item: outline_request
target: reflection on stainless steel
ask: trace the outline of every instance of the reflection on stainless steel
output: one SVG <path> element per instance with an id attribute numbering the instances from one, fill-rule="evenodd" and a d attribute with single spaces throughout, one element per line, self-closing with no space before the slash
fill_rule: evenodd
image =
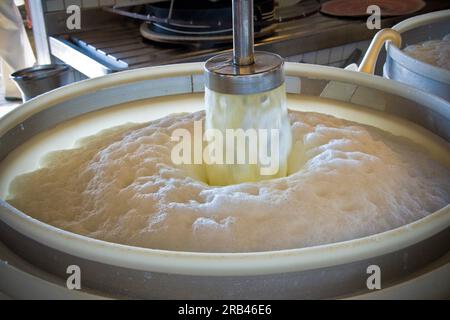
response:
<path id="1" fill-rule="evenodd" d="M 112 64 L 109 67 L 105 62 L 101 63 L 96 60 L 88 55 L 76 49 L 74 46 L 67 42 L 59 41 L 55 38 L 51 37 L 49 39 L 53 55 L 62 61 L 71 61 L 71 66 L 84 74 L 90 78 L 99 76 L 111 73 L 114 68 Z M 117 65 L 120 65 L 120 62 L 117 62 Z M 125 67 L 123 63 L 121 67 Z M 116 69 L 120 69 L 120 67 L 116 67 Z"/>
<path id="2" fill-rule="evenodd" d="M 233 9 L 232 7 L 233 15 L 233 61 L 236 65 L 243 66 L 254 64 L 254 34 L 253 15 L 253 0 L 233 0 Z"/>

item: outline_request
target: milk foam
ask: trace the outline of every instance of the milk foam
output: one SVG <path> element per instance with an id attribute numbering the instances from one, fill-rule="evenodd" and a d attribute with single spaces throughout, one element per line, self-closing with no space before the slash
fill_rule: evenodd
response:
<path id="1" fill-rule="evenodd" d="M 288 177 L 224 186 L 208 186 L 204 165 L 173 165 L 170 156 L 174 143 L 170 138 L 172 131 L 178 128 L 193 130 L 193 121 L 204 120 L 204 112 L 171 115 L 145 124 L 129 124 L 108 129 L 79 141 L 77 148 L 52 152 L 44 158 L 40 169 L 16 177 L 11 184 L 8 202 L 22 211 L 40 220 L 60 228 L 91 237 L 113 242 L 158 249 L 213 252 L 238 252 L 271 250 L 304 247 L 352 239 L 385 231 L 414 221 L 450 203 L 450 171 L 429 157 L 425 150 L 404 138 L 396 137 L 378 129 L 322 114 L 290 111 L 293 145 L 288 164 Z"/>
<path id="2" fill-rule="evenodd" d="M 407 46 L 403 51 L 414 58 L 429 64 L 445 69 L 450 70 L 450 33 L 441 40 L 433 40 L 427 41 L 417 44 Z"/>

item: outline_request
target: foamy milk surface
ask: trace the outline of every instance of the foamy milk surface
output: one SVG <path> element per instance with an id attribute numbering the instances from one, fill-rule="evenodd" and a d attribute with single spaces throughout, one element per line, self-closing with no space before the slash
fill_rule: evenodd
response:
<path id="1" fill-rule="evenodd" d="M 422 133 L 417 133 L 427 150 L 404 138 L 395 136 L 370 126 L 311 111 L 330 113 L 340 117 L 351 117 L 363 123 L 386 125 L 385 129 L 414 138 L 416 127 L 375 114 L 365 113 L 344 105 L 332 105 L 312 99 L 290 97 L 288 106 L 301 111 L 290 111 L 293 146 L 288 165 L 288 177 L 217 187 L 206 184 L 205 168 L 201 165 L 173 165 L 170 157 L 172 148 L 171 133 L 176 128 L 192 129 L 194 120 L 204 120 L 204 112 L 174 114 L 161 118 L 161 114 L 180 110 L 167 107 L 170 100 L 154 100 L 151 109 L 143 102 L 125 108 L 96 113 L 64 124 L 46 136 L 42 135 L 4 161 L 0 170 L 1 186 L 9 185 L 9 193 L 3 188 L 2 193 L 9 203 L 37 219 L 66 230 L 107 241 L 158 249 L 213 252 L 241 252 L 296 248 L 352 239 L 385 231 L 414 221 L 450 204 L 450 173 L 448 168 L 432 159 L 432 154 L 448 161 L 448 145 L 436 142 Z M 51 152 L 42 159 L 38 170 L 19 161 L 30 149 L 38 159 L 50 146 L 44 143 L 68 131 L 67 142 L 96 130 L 88 127 L 101 119 L 113 127 L 82 139 L 72 149 Z M 200 109 L 202 96 L 186 98 L 183 104 L 186 110 Z M 156 119 L 146 123 L 117 124 L 141 119 L 146 110 Z M 71 123 L 76 123 L 77 131 L 71 129 Z M 33 149 L 38 143 L 43 147 Z M 64 147 L 72 147 L 70 141 Z"/>
<path id="2" fill-rule="evenodd" d="M 432 40 L 419 43 L 407 46 L 403 51 L 414 58 L 429 64 L 445 69 L 450 70 L 450 34 L 448 34 L 442 39 Z"/>

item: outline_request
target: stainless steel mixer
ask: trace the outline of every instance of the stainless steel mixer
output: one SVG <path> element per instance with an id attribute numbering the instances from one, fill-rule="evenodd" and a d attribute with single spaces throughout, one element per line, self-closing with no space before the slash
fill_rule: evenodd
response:
<path id="1" fill-rule="evenodd" d="M 233 0 L 233 53 L 226 53 L 218 55 L 208 60 L 205 65 L 205 84 L 208 89 L 218 92 L 229 94 L 246 94 L 257 93 L 267 91 L 278 87 L 284 83 L 283 60 L 279 55 L 267 52 L 254 52 L 253 0 Z"/>
<path id="2" fill-rule="evenodd" d="M 206 109 L 205 128 L 219 130 L 224 136 L 228 130 L 242 130 L 246 132 L 272 132 L 275 136 L 257 138 L 252 147 L 248 144 L 239 150 L 230 144 L 225 145 L 224 150 L 229 159 L 234 158 L 235 152 L 247 159 L 240 163 L 231 163 L 207 166 L 208 182 L 214 185 L 222 185 L 253 181 L 284 176 L 287 174 L 287 160 L 291 147 L 292 141 L 286 102 L 286 95 L 284 87 L 284 80 L 283 59 L 278 55 L 267 52 L 254 52 L 253 0 L 234 0 L 232 4 L 233 18 L 233 53 L 226 53 L 210 58 L 205 65 L 205 105 Z M 264 173 L 262 154 L 269 152 L 277 164 L 275 170 L 271 171 L 270 175 Z M 250 161 L 250 155 L 254 155 L 256 161 Z M 209 158 L 216 158 L 213 151 Z M 224 146 L 215 146 L 221 148 Z"/>

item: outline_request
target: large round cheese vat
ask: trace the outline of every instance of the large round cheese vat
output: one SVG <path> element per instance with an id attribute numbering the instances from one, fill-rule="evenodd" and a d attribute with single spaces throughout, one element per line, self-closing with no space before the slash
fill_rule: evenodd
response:
<path id="1" fill-rule="evenodd" d="M 0 239 L 14 252 L 34 265 L 60 278 L 65 283 L 67 266 L 74 265 L 81 267 L 83 288 L 98 290 L 114 297 L 195 299 L 334 298 L 367 291 L 367 267 L 377 265 L 382 271 L 383 286 L 413 274 L 449 253 L 450 246 L 450 205 L 415 222 L 386 232 L 354 240 L 312 247 L 286 250 L 245 253 L 198 253 L 146 249 L 105 242 L 64 231 L 29 217 L 0 199 Z M 81 132 L 71 127 L 70 136 L 72 140 L 115 124 L 118 118 L 125 122 L 130 110 L 142 108 L 148 112 L 148 120 L 174 112 L 200 110 L 203 106 L 203 69 L 200 63 L 139 69 L 84 81 L 58 89 L 29 101 L 0 120 L 0 194 L 3 198 L 9 175 L 16 174 L 4 169 L 9 157 L 33 139 L 43 139 L 46 132 L 66 121 L 84 121 L 83 117 L 93 116 L 91 125 Z M 327 67 L 286 63 L 288 106 L 301 110 L 321 112 L 375 126 L 407 136 L 425 147 L 441 162 L 450 168 L 450 102 L 393 81 L 370 75 Z M 354 93 L 350 96 L 318 97 L 329 81 L 354 87 Z M 70 147 L 71 141 L 59 142 L 55 140 L 50 148 Z M 14 164 L 22 161 L 25 165 L 35 159 L 19 159 Z M 106 113 L 116 115 L 112 121 Z M 402 123 L 408 123 L 407 130 Z M 33 169 L 31 164 L 25 170 Z"/>

